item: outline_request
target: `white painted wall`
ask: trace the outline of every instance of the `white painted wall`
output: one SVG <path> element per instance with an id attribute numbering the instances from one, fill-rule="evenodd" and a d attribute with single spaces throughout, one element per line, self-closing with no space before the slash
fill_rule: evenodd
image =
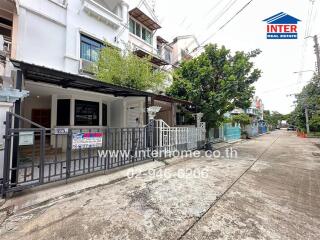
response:
<path id="1" fill-rule="evenodd" d="M 67 5 L 56 4 L 53 0 L 19 0 L 19 19 L 17 49 L 17 59 L 28 62 L 74 73 L 79 73 L 80 53 L 80 32 L 102 41 L 105 40 L 111 44 L 124 49 L 123 43 L 128 43 L 128 29 L 123 27 L 127 22 L 127 14 L 128 5 L 119 0 L 112 0 L 112 9 L 120 15 L 122 19 L 121 26 L 117 29 L 101 21 L 85 12 L 82 7 L 83 1 L 77 0 L 69 0 Z M 117 41 L 114 38 L 118 36 Z M 115 9 L 114 5 L 118 6 Z"/>
<path id="2" fill-rule="evenodd" d="M 145 121 L 144 116 L 144 98 L 132 97 L 129 97 L 125 98 L 125 123 L 127 127 L 139 127 L 143 126 Z M 138 123 L 136 120 L 138 117 Z"/>
<path id="3" fill-rule="evenodd" d="M 3 178 L 3 173 L 4 155 L 4 138 L 1 137 L 5 134 L 5 125 L 3 124 L 6 119 L 6 113 L 7 111 L 11 111 L 12 109 L 13 104 L 12 103 L 8 103 L 0 102 L 0 137 L 1 135 L 0 142 L 0 178 Z"/>

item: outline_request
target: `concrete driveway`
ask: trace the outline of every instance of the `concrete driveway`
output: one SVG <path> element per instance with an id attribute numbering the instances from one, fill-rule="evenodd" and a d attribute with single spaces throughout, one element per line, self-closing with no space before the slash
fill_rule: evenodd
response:
<path id="1" fill-rule="evenodd" d="M 320 149 L 315 145 L 316 140 L 297 138 L 292 132 L 278 131 L 233 146 L 237 151 L 239 157 L 230 159 L 224 158 L 201 157 L 182 161 L 170 161 L 165 165 L 157 168 L 157 172 L 151 171 L 133 178 L 122 178 L 110 184 L 89 188 L 88 190 L 66 195 L 11 212 L 3 217 L 0 232 L 0 239 L 136 239 L 264 239 L 319 239 L 320 233 Z M 94 181 L 92 178 L 84 181 Z"/>

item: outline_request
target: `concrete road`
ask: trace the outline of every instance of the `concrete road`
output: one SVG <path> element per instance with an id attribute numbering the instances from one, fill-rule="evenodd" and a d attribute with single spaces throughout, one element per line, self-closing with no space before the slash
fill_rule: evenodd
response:
<path id="1" fill-rule="evenodd" d="M 239 156 L 227 159 L 225 151 L 220 151 L 224 158 L 201 157 L 183 161 L 169 161 L 165 167 L 158 168 L 156 172 L 151 171 L 132 178 L 122 178 L 112 184 L 101 186 L 72 195 L 65 196 L 13 212 L 0 219 L 0 239 L 158 239 L 320 239 L 320 157 L 319 140 L 297 138 L 292 132 L 278 131 L 232 146 Z"/>

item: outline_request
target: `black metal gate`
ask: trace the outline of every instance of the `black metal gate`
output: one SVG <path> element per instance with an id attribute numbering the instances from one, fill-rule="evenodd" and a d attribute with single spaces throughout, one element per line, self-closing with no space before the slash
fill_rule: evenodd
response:
<path id="1" fill-rule="evenodd" d="M 151 152 L 154 146 L 154 130 L 152 122 L 145 127 L 129 128 L 111 128 L 107 127 L 87 128 L 61 128 L 49 129 L 13 113 L 7 112 L 6 118 L 5 147 L 3 182 L 1 186 L 1 191 L 3 196 L 8 192 L 20 190 L 48 183 L 67 179 L 73 177 L 100 171 L 104 171 L 141 161 L 151 159 L 150 154 L 140 154 Z"/>

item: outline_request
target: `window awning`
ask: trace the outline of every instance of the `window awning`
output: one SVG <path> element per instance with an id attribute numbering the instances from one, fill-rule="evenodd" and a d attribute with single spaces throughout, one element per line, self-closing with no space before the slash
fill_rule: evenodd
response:
<path id="1" fill-rule="evenodd" d="M 72 88 L 79 89 L 87 91 L 92 91 L 101 93 L 106 94 L 110 94 L 116 96 L 124 96 L 122 97 L 131 96 L 152 96 L 155 94 L 147 92 L 125 87 L 119 86 L 104 82 L 100 81 L 87 77 L 75 74 L 65 72 L 58 70 L 24 62 L 16 60 L 11 59 L 12 64 L 23 72 L 26 81 L 32 81 L 45 83 L 52 84 L 65 88 Z"/>
<path id="2" fill-rule="evenodd" d="M 161 28 L 161 26 L 156 22 L 144 13 L 138 8 L 135 8 L 129 11 L 130 16 L 131 16 L 140 22 L 146 27 L 153 31 Z"/>
<path id="3" fill-rule="evenodd" d="M 136 49 L 134 52 L 136 55 L 142 58 L 143 57 L 151 56 L 151 62 L 156 65 L 159 66 L 168 65 L 169 63 L 163 59 L 155 55 L 141 49 Z"/>

